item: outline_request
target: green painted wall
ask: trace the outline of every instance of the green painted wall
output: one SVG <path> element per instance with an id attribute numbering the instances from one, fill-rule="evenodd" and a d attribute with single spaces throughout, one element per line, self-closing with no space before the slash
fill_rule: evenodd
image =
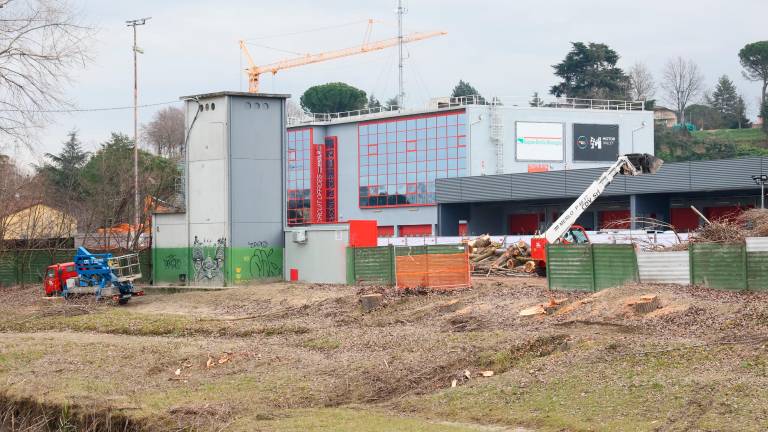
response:
<path id="1" fill-rule="evenodd" d="M 152 248 L 152 260 L 153 280 L 155 284 L 161 283 L 166 284 L 170 283 L 179 284 L 179 274 L 185 274 L 188 281 L 191 279 L 191 255 L 190 248 L 180 248 Z"/>
<path id="2" fill-rule="evenodd" d="M 238 248 L 226 247 L 225 251 L 223 272 L 224 280 L 226 285 L 238 284 L 260 279 L 282 279 L 283 273 L 283 248 Z M 179 284 L 179 274 L 186 274 L 187 285 L 205 285 L 210 284 L 219 285 L 219 279 L 195 281 L 194 276 L 194 266 L 192 256 L 192 248 L 153 248 L 153 279 L 155 284 Z M 203 252 L 206 257 L 215 257 L 215 247 L 203 247 Z"/>
<path id="3" fill-rule="evenodd" d="M 260 247 L 262 248 L 227 248 L 227 279 L 228 283 L 237 284 L 260 279 L 283 279 L 283 248 Z"/>

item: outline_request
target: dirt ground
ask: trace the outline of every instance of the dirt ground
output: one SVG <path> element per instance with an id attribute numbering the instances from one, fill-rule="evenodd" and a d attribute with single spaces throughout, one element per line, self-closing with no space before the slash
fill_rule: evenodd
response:
<path id="1" fill-rule="evenodd" d="M 768 421 L 768 294 L 717 291 L 700 288 L 658 285 L 633 285 L 591 293 L 550 292 L 540 278 L 475 278 L 473 289 L 444 293 L 403 293 L 383 288 L 277 283 L 220 290 L 150 294 L 121 307 L 84 298 L 68 301 L 44 299 L 38 287 L 0 289 L 0 430 L 34 430 L 419 431 L 599 431 L 767 430 Z M 384 306 L 365 314 L 360 307 L 360 295 L 373 292 L 384 293 Z M 660 308 L 639 314 L 628 304 L 643 295 L 658 295 Z M 520 316 L 520 311 L 552 299 L 560 303 L 545 315 Z"/>

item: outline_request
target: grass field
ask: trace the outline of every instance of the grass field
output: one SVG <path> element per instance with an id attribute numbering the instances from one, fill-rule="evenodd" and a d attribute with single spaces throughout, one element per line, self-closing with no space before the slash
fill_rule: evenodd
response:
<path id="1" fill-rule="evenodd" d="M 37 288 L 3 288 L 0 293 L 0 430 L 115 431 L 165 430 L 204 431 L 589 431 L 768 430 L 768 294 L 727 292 L 669 286 L 631 286 L 594 293 L 550 293 L 543 278 L 479 279 L 474 289 L 443 294 L 405 295 L 385 289 L 385 306 L 367 314 L 359 308 L 359 287 L 280 284 L 147 296 L 122 307 L 94 303 L 86 298 L 71 302 L 43 300 Z M 520 317 L 518 311 L 553 297 L 566 298 L 565 306 L 550 316 Z M 663 307 L 646 315 L 636 315 L 625 303 L 643 294 L 658 294 Z M 494 371 L 493 376 L 483 378 L 482 371 Z"/>
<path id="2" fill-rule="evenodd" d="M 742 145 L 758 147 L 768 147 L 768 136 L 760 129 L 722 129 L 718 130 L 714 130 L 696 131 L 692 133 L 694 138 L 700 138 L 710 140 L 715 140 L 727 142 L 732 142 L 738 145 Z"/>

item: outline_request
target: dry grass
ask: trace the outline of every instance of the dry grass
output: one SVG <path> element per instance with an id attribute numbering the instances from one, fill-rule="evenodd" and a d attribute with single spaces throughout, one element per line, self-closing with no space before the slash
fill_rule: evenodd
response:
<path id="1" fill-rule="evenodd" d="M 0 297 L 3 332 L 0 338 L 0 382 L 12 407 L 34 396 L 44 405 L 48 418 L 78 419 L 95 413 L 101 425 L 106 425 L 107 413 L 145 429 L 226 430 L 360 430 L 370 424 L 370 430 L 483 430 L 480 423 L 503 427 L 530 426 L 541 430 L 577 429 L 610 430 L 618 411 L 634 411 L 639 400 L 649 408 L 632 414 L 630 426 L 647 431 L 659 410 L 680 410 L 679 405 L 660 398 L 651 375 L 676 371 L 681 382 L 689 377 L 726 392 L 745 373 L 762 386 L 767 367 L 755 345 L 756 336 L 768 334 L 768 295 L 735 293 L 668 286 L 632 286 L 595 293 L 548 293 L 543 279 L 487 279 L 477 281 L 475 289 L 441 294 L 402 295 L 385 289 L 385 306 L 370 313 L 361 312 L 354 288 L 284 284 L 237 288 L 223 292 L 196 292 L 144 297 L 124 308 L 88 304 L 86 313 L 80 313 L 82 305 L 54 304 L 18 289 Z M 567 312 L 541 317 L 520 317 L 517 312 L 554 296 L 569 299 Z M 647 293 L 658 294 L 663 308 L 643 317 L 625 308 L 628 300 Z M 672 417 L 668 425 L 717 430 L 716 407 L 702 414 L 700 422 Z M 702 391 L 693 386 L 664 386 L 663 391 L 676 400 L 692 399 Z M 625 376 L 642 365 L 637 359 L 646 356 L 658 365 L 644 369 L 649 376 L 636 382 Z M 664 349 L 693 352 L 689 366 L 673 351 L 674 365 L 666 367 Z M 578 407 L 579 399 L 613 407 L 605 412 Z M 716 364 L 697 356 L 709 347 L 719 353 Z M 762 407 L 751 413 L 738 411 L 743 418 L 759 421 Z M 719 366 L 717 374 L 706 375 L 696 368 Z M 479 377 L 482 370 L 494 370 L 493 378 Z M 736 342 L 721 350 L 717 342 Z M 395 416 L 389 429 L 383 419 Z M 55 414 L 67 406 L 67 417 Z M 593 391 L 596 382 L 605 396 Z M 733 403 L 745 402 L 736 393 Z M 631 388 L 633 397 L 621 396 Z"/>

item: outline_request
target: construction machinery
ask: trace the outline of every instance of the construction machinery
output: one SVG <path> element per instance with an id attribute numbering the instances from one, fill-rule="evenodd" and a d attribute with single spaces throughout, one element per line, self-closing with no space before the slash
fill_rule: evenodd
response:
<path id="1" fill-rule="evenodd" d="M 593 182 L 543 234 L 535 237 L 531 241 L 531 256 L 537 264 L 537 269 L 540 274 L 546 273 L 546 245 L 555 243 L 572 244 L 578 244 L 591 243 L 584 228 L 574 224 L 577 220 L 587 209 L 603 192 L 618 174 L 633 176 L 656 173 L 663 163 L 661 159 L 649 154 L 628 154 L 622 156 Z"/>
<path id="2" fill-rule="evenodd" d="M 143 296 L 144 292 L 135 288 L 134 281 L 142 276 L 140 268 L 139 255 L 135 253 L 114 257 L 111 253 L 93 254 L 83 247 L 78 247 L 73 262 L 54 264 L 47 268 L 43 284 L 47 296 L 60 296 L 65 298 L 77 294 L 94 294 L 97 299 L 106 298 L 111 298 L 121 304 L 125 304 L 134 296 Z"/>
<path id="3" fill-rule="evenodd" d="M 417 32 L 402 36 L 373 42 L 369 41 L 374 20 L 368 20 L 368 25 L 362 45 L 336 50 L 312 54 L 308 54 L 293 58 L 287 59 L 264 65 L 256 65 L 249 51 L 245 40 L 239 40 L 240 47 L 247 61 L 249 67 L 245 70 L 248 76 L 250 93 L 258 93 L 260 76 L 266 73 L 276 74 L 278 71 L 314 63 L 380 50 L 398 45 L 402 43 L 408 43 L 444 35 L 448 33 L 443 31 L 429 32 Z"/>

